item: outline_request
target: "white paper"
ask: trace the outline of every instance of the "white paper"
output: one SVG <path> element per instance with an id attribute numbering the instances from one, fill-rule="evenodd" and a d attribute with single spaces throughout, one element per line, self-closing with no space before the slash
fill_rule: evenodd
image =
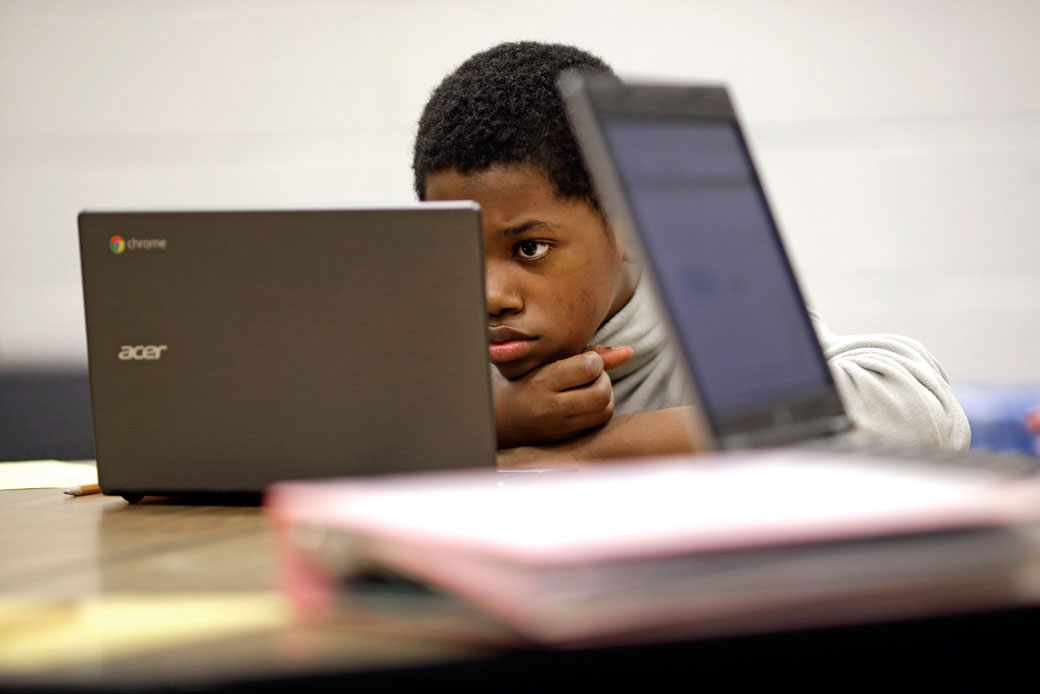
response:
<path id="1" fill-rule="evenodd" d="M 41 461 L 9 462 L 0 463 L 0 490 L 55 488 L 67 488 L 98 483 L 96 466 L 88 463 L 72 463 L 53 460 L 43 460 Z"/>

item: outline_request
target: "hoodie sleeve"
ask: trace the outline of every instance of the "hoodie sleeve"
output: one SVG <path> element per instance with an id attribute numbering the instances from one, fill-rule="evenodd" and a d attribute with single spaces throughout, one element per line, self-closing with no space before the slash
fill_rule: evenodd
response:
<path id="1" fill-rule="evenodd" d="M 971 435 L 967 417 L 954 395 L 945 373 L 933 355 L 919 341 L 892 334 L 838 335 L 831 331 L 814 312 L 809 311 L 848 415 L 859 428 L 897 443 L 908 445 L 933 445 L 951 449 L 964 449 L 969 446 Z"/>

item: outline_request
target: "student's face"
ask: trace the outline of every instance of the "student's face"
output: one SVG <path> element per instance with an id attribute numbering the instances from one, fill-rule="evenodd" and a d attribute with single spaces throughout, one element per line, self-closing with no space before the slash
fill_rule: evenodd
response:
<path id="1" fill-rule="evenodd" d="M 582 352 L 599 326 L 620 309 L 631 296 L 636 281 L 624 259 L 624 250 L 593 207 L 582 201 L 557 198 L 549 180 L 539 169 L 525 165 L 508 165 L 464 175 L 450 169 L 430 176 L 426 183 L 426 200 L 474 200 L 482 207 L 486 261 L 486 284 L 492 361 L 506 379 L 518 379 L 538 366 Z"/>

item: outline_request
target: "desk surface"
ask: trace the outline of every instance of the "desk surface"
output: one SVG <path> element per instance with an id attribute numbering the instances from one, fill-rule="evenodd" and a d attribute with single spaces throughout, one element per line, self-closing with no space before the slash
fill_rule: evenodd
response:
<path id="1" fill-rule="evenodd" d="M 30 606 L 57 606 L 143 597 L 140 619 L 148 619 L 148 607 L 200 595 L 246 599 L 268 596 L 272 604 L 279 599 L 272 539 L 262 508 L 243 506 L 188 506 L 161 499 L 147 499 L 136 505 L 101 495 L 72 497 L 57 489 L 0 491 L 0 555 L 4 560 L 0 578 L 0 598 Z M 206 637 L 159 648 L 114 648 L 93 654 L 74 647 L 70 663 L 44 663 L 27 671 L 0 668 L 0 686 L 180 686 L 337 673 L 359 673 L 484 659 L 490 654 L 486 649 L 436 641 L 369 634 L 343 627 L 293 625 L 286 610 L 286 620 L 274 620 L 227 638 Z M 8 629 L 26 624 L 23 619 L 8 624 Z"/>
<path id="2" fill-rule="evenodd" d="M 907 622 L 631 648 L 560 653 L 514 652 L 410 636 L 378 634 L 342 624 L 301 626 L 287 618 L 252 629 L 130 652 L 74 649 L 69 660 L 55 658 L 32 671 L 0 667 L 0 689 L 52 689 L 236 690 L 279 689 L 291 681 L 331 691 L 348 685 L 385 688 L 472 684 L 480 688 L 544 689 L 545 681 L 634 686 L 671 675 L 696 675 L 699 683 L 786 675 L 802 680 L 810 673 L 852 668 L 882 681 L 898 668 L 917 667 L 959 678 L 965 673 L 1013 675 L 1036 672 L 1034 638 L 1015 635 L 1040 626 L 1040 611 L 1029 609 Z M 154 601 L 204 595 L 279 598 L 272 536 L 261 508 L 236 506 L 192 506 L 156 499 L 129 506 L 123 499 L 99 496 L 71 497 L 56 489 L 0 491 L 0 599 L 16 605 L 95 603 L 143 595 Z M 0 621 L 0 661 L 5 637 L 27 624 L 8 610 Z M 148 619 L 148 608 L 141 607 L 140 619 Z"/>

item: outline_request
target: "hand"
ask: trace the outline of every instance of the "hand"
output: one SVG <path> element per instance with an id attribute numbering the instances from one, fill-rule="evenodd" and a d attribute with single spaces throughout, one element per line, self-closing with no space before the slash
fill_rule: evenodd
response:
<path id="1" fill-rule="evenodd" d="M 496 370 L 492 372 L 498 448 L 507 448 L 525 444 L 560 441 L 607 422 L 613 414 L 614 398 L 609 376 L 606 371 L 622 364 L 633 355 L 632 347 L 606 347 L 594 345 L 581 354 L 546 364 L 513 381 L 506 380 Z"/>

